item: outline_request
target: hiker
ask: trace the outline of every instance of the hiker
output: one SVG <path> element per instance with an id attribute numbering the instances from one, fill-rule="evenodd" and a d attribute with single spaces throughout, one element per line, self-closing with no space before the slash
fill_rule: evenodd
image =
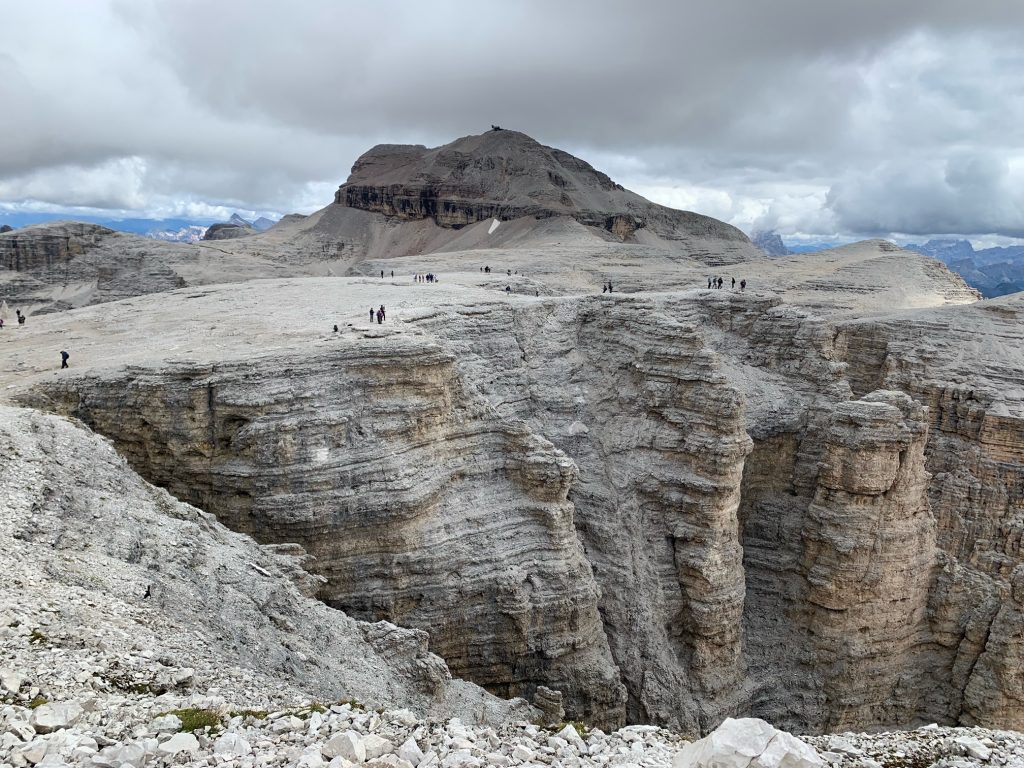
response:
<path id="1" fill-rule="evenodd" d="M 731 280 L 731 287 L 734 291 L 736 285 L 736 281 L 734 276 Z"/>
<path id="2" fill-rule="evenodd" d="M 708 289 L 711 289 L 712 287 L 712 283 L 713 279 L 714 278 L 710 277 L 708 279 Z"/>
<path id="3" fill-rule="evenodd" d="M 336 323 L 333 327 L 333 332 L 337 333 L 339 330 L 339 328 L 337 324 Z"/>
<path id="4" fill-rule="evenodd" d="M 384 270 L 381 270 L 381 278 L 383 279 L 385 275 Z"/>
<path id="5" fill-rule="evenodd" d="M 26 316 L 21 313 L 20 309 L 16 309 L 17 319 L 19 326 L 23 326 L 26 321 Z"/>
<path id="6" fill-rule="evenodd" d="M 609 280 L 607 286 L 608 284 L 608 291 L 610 294 L 613 290 L 612 282 Z"/>
<path id="7" fill-rule="evenodd" d="M 386 319 L 386 315 L 385 306 L 382 304 L 379 309 L 379 313 L 381 320 Z"/>
<path id="8" fill-rule="evenodd" d="M 604 283 L 602 285 L 602 292 L 603 294 L 607 292 L 607 285 L 608 284 Z"/>
<path id="9" fill-rule="evenodd" d="M 746 280 L 744 279 L 740 282 L 741 291 L 745 291 L 746 284 Z"/>
<path id="10" fill-rule="evenodd" d="M 65 351 L 60 351 L 61 359 L 61 369 L 65 369 L 69 367 L 67 361 L 69 357 L 69 353 Z"/>
<path id="11" fill-rule="evenodd" d="M 383 322 L 383 315 L 384 313 L 380 310 L 378 310 L 376 314 L 377 323 L 380 324 Z"/>
<path id="12" fill-rule="evenodd" d="M 390 274 L 391 278 L 394 278 L 394 272 L 392 269 Z"/>
<path id="13" fill-rule="evenodd" d="M 717 288 L 720 289 L 724 286 L 723 285 L 724 279 L 720 277 L 719 277 L 717 281 Z"/>
<path id="14" fill-rule="evenodd" d="M 510 295 L 511 291 L 510 285 L 506 285 L 505 292 Z"/>
<path id="15" fill-rule="evenodd" d="M 4 326 L 4 321 L 2 317 L 0 317 L 0 330 L 2 330 Z"/>
<path id="16" fill-rule="evenodd" d="M 371 307 L 369 311 L 370 319 L 371 323 L 373 322 L 374 316 L 374 309 Z"/>

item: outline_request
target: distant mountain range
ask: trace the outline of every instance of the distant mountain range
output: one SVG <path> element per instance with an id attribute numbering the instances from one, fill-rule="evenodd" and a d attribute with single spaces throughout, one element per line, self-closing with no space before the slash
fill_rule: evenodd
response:
<path id="1" fill-rule="evenodd" d="M 900 247 L 940 260 L 953 271 L 961 275 L 970 286 L 978 290 L 987 298 L 1010 294 L 1024 290 L 1024 245 L 975 250 L 967 239 L 944 238 L 929 240 L 922 244 L 910 243 Z M 830 241 L 803 242 L 787 245 L 778 233 L 768 230 L 759 230 L 750 235 L 753 244 L 770 256 L 783 256 L 794 253 L 812 252 L 836 247 L 844 243 Z"/>
<path id="2" fill-rule="evenodd" d="M 905 248 L 941 260 L 952 270 L 960 274 L 968 284 L 982 292 L 987 297 L 1006 295 L 1024 290 L 1024 246 L 997 247 L 975 250 L 970 242 L 964 239 L 932 239 L 923 244 L 907 244 Z"/>
<path id="3" fill-rule="evenodd" d="M 0 211 L 0 225 L 6 225 L 16 229 L 33 224 L 70 219 L 96 224 L 118 231 L 132 233 L 159 240 L 178 242 L 195 242 L 202 239 L 210 226 L 216 224 L 216 220 L 203 218 L 195 219 L 173 218 L 166 219 L 136 218 L 116 219 L 76 214 L 42 213 L 20 213 Z M 245 219 L 235 212 L 226 224 L 259 231 L 268 229 L 277 222 L 262 216 L 252 221 Z"/>

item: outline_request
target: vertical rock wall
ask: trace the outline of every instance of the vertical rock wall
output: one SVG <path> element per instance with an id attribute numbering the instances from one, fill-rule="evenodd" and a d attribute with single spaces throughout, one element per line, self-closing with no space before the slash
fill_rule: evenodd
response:
<path id="1" fill-rule="evenodd" d="M 82 379 L 46 389 L 50 406 L 78 416 L 99 432 L 115 436 L 120 451 L 147 477 L 263 542 L 300 542 L 314 558 L 312 567 L 327 580 L 319 596 L 359 618 L 382 619 L 430 630 L 431 648 L 445 658 L 453 671 L 505 696 L 530 695 L 542 683 L 565 691 L 569 715 L 613 726 L 624 721 L 624 691 L 603 632 L 597 604 L 599 591 L 574 531 L 572 503 L 565 498 L 577 472 L 573 461 L 524 426 L 503 419 L 465 389 L 450 354 L 422 339 L 366 340 L 312 355 L 205 366 L 183 365 L 154 371 L 128 370 L 107 379 Z"/>

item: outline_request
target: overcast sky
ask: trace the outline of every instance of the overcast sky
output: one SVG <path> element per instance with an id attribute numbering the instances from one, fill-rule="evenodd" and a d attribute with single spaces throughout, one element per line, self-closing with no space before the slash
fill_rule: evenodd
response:
<path id="1" fill-rule="evenodd" d="M 572 152 L 651 200 L 719 217 L 745 229 L 774 228 L 786 237 L 963 234 L 984 245 L 1024 236 L 1024 2 L 1017 0 L 673 0 L 662 2 L 542 1 L 394 3 L 297 0 L 288 3 L 253 0 L 36 0 L 3 4 L 0 56 L 0 209 L 67 210 L 79 207 L 150 217 L 309 212 L 329 202 L 358 155 L 376 143 L 442 144 L 500 123 Z"/>

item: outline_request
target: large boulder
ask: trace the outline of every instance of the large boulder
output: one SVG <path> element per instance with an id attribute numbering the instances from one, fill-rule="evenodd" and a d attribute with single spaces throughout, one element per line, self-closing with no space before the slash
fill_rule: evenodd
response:
<path id="1" fill-rule="evenodd" d="M 708 736 L 684 747 L 673 760 L 673 768 L 820 768 L 825 765 L 824 761 L 813 747 L 786 732 L 778 730 L 765 721 L 755 718 L 727 719 Z"/>

